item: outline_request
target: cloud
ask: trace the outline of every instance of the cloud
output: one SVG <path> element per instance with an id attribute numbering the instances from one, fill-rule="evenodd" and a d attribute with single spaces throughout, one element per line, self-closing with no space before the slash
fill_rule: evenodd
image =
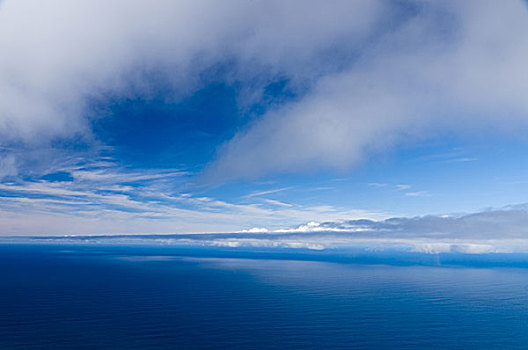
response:
<path id="1" fill-rule="evenodd" d="M 279 188 L 263 191 L 253 192 L 245 196 L 249 198 L 253 197 L 257 197 L 269 194 L 272 194 L 285 191 L 291 190 L 294 187 L 281 187 L 283 188 Z"/>
<path id="2" fill-rule="evenodd" d="M 18 171 L 16 165 L 16 159 L 14 155 L 10 154 L 4 156 L 0 155 L 0 179 L 4 178 L 5 177 L 12 177 L 18 175 Z"/>
<path id="3" fill-rule="evenodd" d="M 325 51 L 339 48 L 345 40 L 347 50 L 369 34 L 371 25 L 382 15 L 382 1 L 334 1 L 331 7 L 316 1 L 297 2 L 269 1 L 177 1 L 157 0 L 152 2 L 138 1 L 110 1 L 94 0 L 71 3 L 57 0 L 42 2 L 30 0 L 7 0 L 0 4 L 0 130 L 3 142 L 37 143 L 57 137 L 70 137 L 77 134 L 89 137 L 91 132 L 87 117 L 94 117 L 94 101 L 134 97 L 153 98 L 169 86 L 173 101 L 190 94 L 201 86 L 203 76 L 221 66 L 230 66 L 229 72 L 219 78 L 227 82 L 250 81 L 254 87 L 261 78 L 266 82 L 281 74 L 299 80 L 308 80 L 322 71 L 309 74 L 315 62 L 323 62 Z M 258 90 L 246 90 L 247 98 L 258 95 Z M 104 109 L 95 109 L 96 113 L 104 115 Z"/>
<path id="4" fill-rule="evenodd" d="M 347 170 L 374 153 L 390 148 L 399 142 L 422 139 L 446 130 L 463 134 L 476 128 L 515 133 L 515 128 L 525 129 L 527 125 L 528 105 L 525 94 L 528 88 L 528 69 L 524 62 L 528 60 L 528 14 L 526 3 L 520 0 L 503 2 L 489 1 L 414 1 L 408 2 L 415 11 L 399 18 L 392 18 L 397 24 L 358 48 L 358 57 L 341 71 L 325 75 L 316 80 L 309 92 L 297 101 L 276 108 L 225 144 L 219 151 L 219 159 L 208 168 L 213 177 L 258 177 L 268 173 L 309 171 L 324 168 Z"/>
<path id="5" fill-rule="evenodd" d="M 0 146 L 21 143 L 32 145 L 48 143 L 57 138 L 79 137 L 94 143 L 90 120 L 106 116 L 105 102 L 137 97 L 145 99 L 162 97 L 175 102 L 214 80 L 237 86 L 240 108 L 262 101 L 265 86 L 276 79 L 284 80 L 297 97 L 292 101 L 272 106 L 264 116 L 255 120 L 218 150 L 217 159 L 209 165 L 205 176 L 209 181 L 326 168 L 348 170 L 373 152 L 382 151 L 403 140 L 426 137 L 438 129 L 461 130 L 488 125 L 510 130 L 525 124 L 528 104 L 524 94 L 527 89 L 528 23 L 525 3 L 521 1 L 409 1 L 404 4 L 380 0 L 318 2 L 314 1 L 200 1 L 82 1 L 74 3 L 59 1 L 6 0 L 0 7 Z"/>
<path id="6" fill-rule="evenodd" d="M 284 207 L 291 207 L 294 205 L 287 203 L 276 200 L 270 199 L 261 199 L 265 202 L 272 205 Z"/>
<path id="7" fill-rule="evenodd" d="M 473 158 L 466 157 L 462 158 L 458 158 L 446 160 L 446 162 L 450 163 L 465 162 L 472 162 L 477 160 L 477 158 Z"/>
<path id="8" fill-rule="evenodd" d="M 0 235 L 128 234 L 229 232 L 238 231 L 254 225 L 276 227 L 285 222 L 300 223 L 309 219 L 341 219 L 349 217 L 363 217 L 376 218 L 384 215 L 366 211 L 330 206 L 309 206 L 258 197 L 256 201 L 248 201 L 247 196 L 228 201 L 201 194 L 194 194 L 186 191 L 189 178 L 192 174 L 176 169 L 162 169 L 136 170 L 123 167 L 109 159 L 99 160 L 89 161 L 83 160 L 79 162 L 65 161 L 42 174 L 34 171 L 29 178 L 14 177 L 11 181 L 0 182 Z"/>
<path id="9" fill-rule="evenodd" d="M 419 191 L 415 192 L 409 192 L 405 193 L 405 196 L 416 197 L 430 196 L 430 193 L 427 191 Z"/>
<path id="10" fill-rule="evenodd" d="M 477 239 L 486 238 L 524 238 L 528 233 L 528 212 L 525 206 L 515 206 L 510 208 L 490 210 L 464 215 L 446 215 L 438 216 L 432 215 L 409 218 L 403 217 L 397 217 L 379 221 L 373 220 L 355 220 L 340 222 L 330 222 L 319 224 L 324 228 L 354 231 L 358 230 L 367 234 L 396 234 L 401 237 L 425 237 L 429 236 L 444 237 L 473 238 Z"/>
<path id="11" fill-rule="evenodd" d="M 369 186 L 378 188 L 385 187 L 389 184 L 381 183 L 374 182 L 372 183 L 368 183 L 368 187 Z"/>
<path id="12" fill-rule="evenodd" d="M 528 65 L 528 26 L 526 6 L 522 1 L 422 1 L 394 2 L 378 0 L 320 2 L 316 1 L 152 1 L 58 1 L 7 0 L 0 3 L 0 177 L 3 181 L 0 220 L 5 233 L 58 233 L 179 232 L 228 231 L 269 224 L 272 231 L 286 221 L 294 224 L 316 220 L 341 220 L 348 217 L 385 217 L 381 214 L 329 206 L 305 206 L 264 198 L 258 203 L 229 202 L 210 197 L 187 194 L 170 187 L 187 181 L 191 175 L 182 169 L 129 170 L 103 158 L 86 166 L 62 153 L 45 154 L 56 146 L 58 139 L 81 139 L 90 146 L 101 147 L 90 125 L 94 119 L 108 117 L 110 104 L 128 99 L 164 99 L 174 104 L 212 82 L 222 82 L 236 89 L 240 110 L 264 101 L 263 92 L 271 82 L 284 81 L 294 97 L 272 105 L 218 149 L 217 157 L 207 167 L 204 177 L 211 181 L 258 177 L 275 172 L 300 172 L 326 168 L 346 170 L 377 152 L 404 141 L 425 138 L 440 130 L 462 132 L 488 126 L 501 130 L 524 130 L 528 108 Z M 43 177 L 63 171 L 72 177 L 71 181 L 52 181 Z M 273 193 L 265 190 L 245 198 L 257 197 Z M 95 155 L 88 152 L 81 157 L 92 159 Z"/>
<path id="13" fill-rule="evenodd" d="M 99 242 L 110 240 L 139 241 L 147 243 L 176 244 L 194 244 L 231 247 L 299 248 L 320 250 L 334 248 L 370 251 L 397 251 L 416 252 L 432 254 L 445 253 L 483 254 L 488 253 L 528 253 L 528 204 L 497 208 L 469 214 L 449 215 L 432 215 L 416 217 L 397 217 L 386 219 L 361 219 L 320 222 L 312 221 L 292 228 L 274 228 L 256 227 L 231 233 L 122 236 L 97 236 L 93 238 L 85 237 L 71 238 Z"/>

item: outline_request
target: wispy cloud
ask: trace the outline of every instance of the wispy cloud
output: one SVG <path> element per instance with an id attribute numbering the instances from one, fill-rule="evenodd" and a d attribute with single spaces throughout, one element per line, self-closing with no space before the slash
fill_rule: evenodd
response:
<path id="1" fill-rule="evenodd" d="M 415 192 L 409 192 L 405 193 L 405 196 L 414 197 L 418 197 L 431 196 L 431 194 L 427 191 L 417 191 Z"/>
<path id="2" fill-rule="evenodd" d="M 385 183 L 381 183 L 373 182 L 372 183 L 368 183 L 368 186 L 380 188 L 381 187 L 386 187 L 389 185 Z"/>
<path id="3" fill-rule="evenodd" d="M 66 164 L 53 170 L 69 174 L 72 180 L 64 181 L 43 180 L 40 175 L 31 180 L 16 179 L 16 181 L 0 183 L 0 222 L 2 235 L 23 234 L 66 234 L 145 233 L 220 232 L 240 230 L 250 225 L 278 225 L 285 222 L 302 222 L 311 218 L 378 217 L 379 214 L 330 206 L 305 206 L 263 197 L 267 195 L 289 190 L 291 186 L 253 193 L 237 202 L 229 201 L 185 191 L 190 173 L 177 169 L 166 169 L 136 170 L 124 168 L 108 160 L 104 163 L 95 160 L 78 164 Z"/>
<path id="4" fill-rule="evenodd" d="M 284 187 L 273 189 L 261 191 L 253 192 L 245 196 L 245 197 L 252 198 L 250 197 L 255 197 L 282 192 L 287 191 L 293 189 L 293 187 L 289 186 L 291 187 Z"/>
<path id="5" fill-rule="evenodd" d="M 459 163 L 472 162 L 477 161 L 477 158 L 465 157 L 460 157 L 462 158 L 457 158 L 446 160 L 446 162 L 451 163 Z"/>
<path id="6" fill-rule="evenodd" d="M 264 199 L 262 200 L 269 204 L 282 207 L 291 207 L 294 205 L 287 203 L 276 200 L 268 199 Z"/>

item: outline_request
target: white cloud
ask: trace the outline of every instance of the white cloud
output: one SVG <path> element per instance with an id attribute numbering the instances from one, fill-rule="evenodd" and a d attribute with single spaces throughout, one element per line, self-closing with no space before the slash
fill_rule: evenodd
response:
<path id="1" fill-rule="evenodd" d="M 244 177 L 256 177 L 272 172 L 286 172 L 328 168 L 347 170 L 373 152 L 383 150 L 404 139 L 424 138 L 439 129 L 470 130 L 480 127 L 523 130 L 528 114 L 528 65 L 528 14 L 523 1 L 409 1 L 416 12 L 403 13 L 396 3 L 380 0 L 322 2 L 318 1 L 146 1 L 58 1 L 5 0 L 0 6 L 0 179 L 18 175 L 21 157 L 7 145 L 35 145 L 33 172 L 56 169 L 56 160 L 40 155 L 53 138 L 80 135 L 91 141 L 90 118 L 104 117 L 106 110 L 93 110 L 91 103 L 102 98 L 155 97 L 160 86 L 170 85 L 174 101 L 193 93 L 210 79 L 219 79 L 239 87 L 240 107 L 260 100 L 263 87 L 279 77 L 289 81 L 289 87 L 300 94 L 297 100 L 272 108 L 261 119 L 255 120 L 219 150 L 217 161 L 209 165 L 207 177 L 221 180 Z M 327 206 L 305 207 L 265 198 L 260 204 L 235 203 L 183 193 L 167 193 L 164 180 L 188 176 L 179 170 L 131 172 L 116 168 L 103 159 L 98 169 L 68 168 L 75 181 L 57 184 L 48 181 L 3 183 L 1 189 L 14 195 L 1 201 L 0 222 L 6 233 L 66 233 L 169 232 L 234 230 L 271 223 L 274 230 L 283 222 L 333 221 L 351 217 L 384 217 L 380 214 Z M 150 182 L 140 189 L 129 186 L 128 181 Z M 219 77 L 202 78 L 210 71 L 222 71 Z M 265 191 L 248 195 L 255 198 L 274 192 Z M 153 225 L 149 217 L 164 218 Z"/>
<path id="2" fill-rule="evenodd" d="M 200 74 L 220 64 L 235 63 L 235 68 L 222 78 L 228 81 L 248 79 L 255 83 L 261 75 L 266 82 L 278 73 L 309 80 L 314 74 L 307 74 L 324 51 L 339 47 L 345 40 L 347 48 L 359 42 L 370 32 L 370 27 L 383 11 L 382 1 L 334 1 L 331 7 L 317 1 L 295 2 L 271 1 L 179 1 L 157 0 L 153 1 L 85 0 L 71 2 L 56 0 L 43 2 L 31 0 L 5 0 L 0 5 L 0 132 L 2 142 L 23 140 L 28 143 L 37 143 L 59 136 L 71 136 L 77 133 L 90 135 L 86 116 L 92 114 L 90 102 L 104 96 L 119 98 L 139 95 L 145 98 L 153 97 L 164 83 L 172 86 L 174 100 L 187 95 L 200 85 Z M 250 99 L 259 91 L 246 91 L 246 98 Z"/>
<path id="3" fill-rule="evenodd" d="M 239 232 L 244 233 L 266 233 L 270 231 L 266 228 L 254 227 L 246 230 L 242 230 Z"/>
<path id="4" fill-rule="evenodd" d="M 136 239 L 152 242 L 156 240 L 166 243 L 206 244 L 215 246 L 238 247 L 274 247 L 316 249 L 341 248 L 363 249 L 368 251 L 377 250 L 399 250 L 432 254 L 443 253 L 483 254 L 490 253 L 528 253 L 528 205 L 515 206 L 462 215 L 427 216 L 410 218 L 400 217 L 381 220 L 368 220 L 364 219 L 343 221 L 312 222 L 292 228 L 269 229 L 261 227 L 257 227 L 232 233 L 195 235 L 143 236 Z M 128 239 L 135 240 L 131 235 Z M 112 239 L 110 236 L 102 239 Z"/>
<path id="5" fill-rule="evenodd" d="M 253 192 L 245 196 L 249 198 L 253 197 L 257 197 L 269 194 L 272 194 L 285 191 L 291 190 L 294 187 L 281 187 L 283 188 L 278 188 L 269 190 Z"/>
<path id="6" fill-rule="evenodd" d="M 426 191 L 419 191 L 415 192 L 409 192 L 405 193 L 405 196 L 416 197 L 430 196 L 430 193 Z"/>
<path id="7" fill-rule="evenodd" d="M 277 106 L 237 135 L 219 150 L 218 159 L 208 168 L 207 179 L 223 179 L 260 176 L 267 173 L 301 171 L 324 168 L 348 170 L 368 154 L 390 147 L 403 139 L 422 138 L 439 129 L 461 130 L 490 125 L 499 129 L 512 129 L 525 124 L 528 106 L 525 96 L 528 89 L 528 13 L 522 0 L 492 1 L 408 1 L 406 13 L 397 3 L 379 0 L 321 2 L 317 1 L 167 1 L 58 1 L 6 0 L 0 6 L 0 145 L 23 141 L 29 144 L 48 142 L 55 137 L 82 135 L 89 140 L 91 134 L 89 118 L 104 116 L 105 110 L 93 110 L 90 104 L 99 98 L 154 97 L 161 86 L 171 85 L 174 100 L 192 93 L 203 84 L 204 73 L 222 65 L 227 67 L 218 79 L 231 83 L 240 82 L 239 100 L 241 107 L 259 100 L 264 86 L 278 76 L 290 81 L 290 88 L 303 93 L 295 102 Z"/>
<path id="8" fill-rule="evenodd" d="M 525 97 L 528 89 L 528 42 L 528 11 L 524 1 L 416 1 L 417 14 L 400 22 L 394 28 L 361 48 L 358 59 L 342 71 L 327 75 L 316 81 L 313 88 L 301 100 L 277 108 L 222 147 L 219 160 L 208 169 L 215 177 L 257 177 L 267 173 L 307 171 L 324 168 L 349 169 L 368 155 L 390 147 L 403 140 L 422 139 L 440 130 L 459 132 L 472 131 L 476 128 L 488 128 L 494 131 L 513 131 L 520 127 L 523 131 L 527 127 L 528 103 Z"/>
<path id="9" fill-rule="evenodd" d="M 465 162 L 472 162 L 477 160 L 477 158 L 474 158 L 465 157 L 461 158 L 458 158 L 446 160 L 446 162 L 450 163 Z"/>
<path id="10" fill-rule="evenodd" d="M 368 183 L 368 186 L 380 188 L 381 187 L 385 187 L 388 185 L 384 183 L 380 183 L 374 182 L 372 183 Z"/>
<path id="11" fill-rule="evenodd" d="M 364 211 L 328 206 L 306 206 L 257 197 L 257 201 L 248 203 L 245 196 L 237 202 L 223 200 L 208 196 L 191 194 L 182 191 L 187 183 L 189 174 L 175 169 L 130 170 L 109 162 L 95 161 L 81 164 L 68 164 L 52 169 L 71 174 L 71 181 L 32 180 L 17 179 L 12 182 L 0 183 L 0 235 L 115 234 L 133 234 L 227 232 L 239 231 L 251 225 L 267 225 L 275 228 L 285 222 L 300 223 L 312 218 L 336 220 L 353 217 L 377 218 L 383 215 Z"/>
<path id="12" fill-rule="evenodd" d="M 12 177 L 18 175 L 18 170 L 16 166 L 16 159 L 14 155 L 10 154 L 4 156 L 0 155 L 0 179 L 4 178 L 5 177 Z"/>
<path id="13" fill-rule="evenodd" d="M 261 200 L 267 203 L 275 206 L 284 207 L 291 207 L 294 205 L 287 203 L 276 200 L 270 199 L 263 199 Z"/>

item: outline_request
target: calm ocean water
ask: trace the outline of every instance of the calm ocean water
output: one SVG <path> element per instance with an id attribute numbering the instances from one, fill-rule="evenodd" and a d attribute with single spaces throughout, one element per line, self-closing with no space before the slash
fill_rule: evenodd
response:
<path id="1" fill-rule="evenodd" d="M 528 345 L 528 269 L 485 266 L 445 266 L 441 264 L 373 264 L 362 260 L 340 263 L 329 261 L 312 261 L 301 254 L 296 261 L 294 252 L 283 255 L 246 251 L 243 255 L 217 249 L 58 245 L 12 245 L 0 245 L 0 349 L 97 349 L 132 349 L 136 348 L 205 349 L 259 348 L 290 349 L 366 348 L 437 349 L 526 349 Z"/>

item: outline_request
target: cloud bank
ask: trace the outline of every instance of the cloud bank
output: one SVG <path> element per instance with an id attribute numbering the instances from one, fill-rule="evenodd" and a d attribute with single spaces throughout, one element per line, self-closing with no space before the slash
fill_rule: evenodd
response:
<path id="1" fill-rule="evenodd" d="M 273 246 L 297 248 L 319 249 L 345 247 L 359 247 L 370 250 L 399 249 L 427 253 L 457 252 L 473 254 L 490 253 L 528 253 L 528 205 L 524 204 L 463 215 L 433 215 L 409 218 L 405 217 L 398 217 L 382 220 L 370 220 L 366 219 L 319 223 L 313 222 L 293 228 L 263 231 L 257 229 L 249 230 L 248 233 L 254 232 L 254 236 L 237 237 L 235 233 L 230 236 L 211 240 L 211 244 L 230 246 Z"/>
<path id="2" fill-rule="evenodd" d="M 89 236 L 45 238 L 52 241 L 96 243 L 140 243 L 169 245 L 194 244 L 236 248 L 241 247 L 290 248 L 317 250 L 329 249 L 375 251 L 393 251 L 414 252 L 434 254 L 443 253 L 485 254 L 490 253 L 528 253 L 528 204 L 524 204 L 463 215 L 433 215 L 417 217 L 397 217 L 383 220 L 361 219 L 343 221 L 311 222 L 292 228 L 267 229 L 262 227 L 257 227 L 233 233 L 194 234 Z"/>

